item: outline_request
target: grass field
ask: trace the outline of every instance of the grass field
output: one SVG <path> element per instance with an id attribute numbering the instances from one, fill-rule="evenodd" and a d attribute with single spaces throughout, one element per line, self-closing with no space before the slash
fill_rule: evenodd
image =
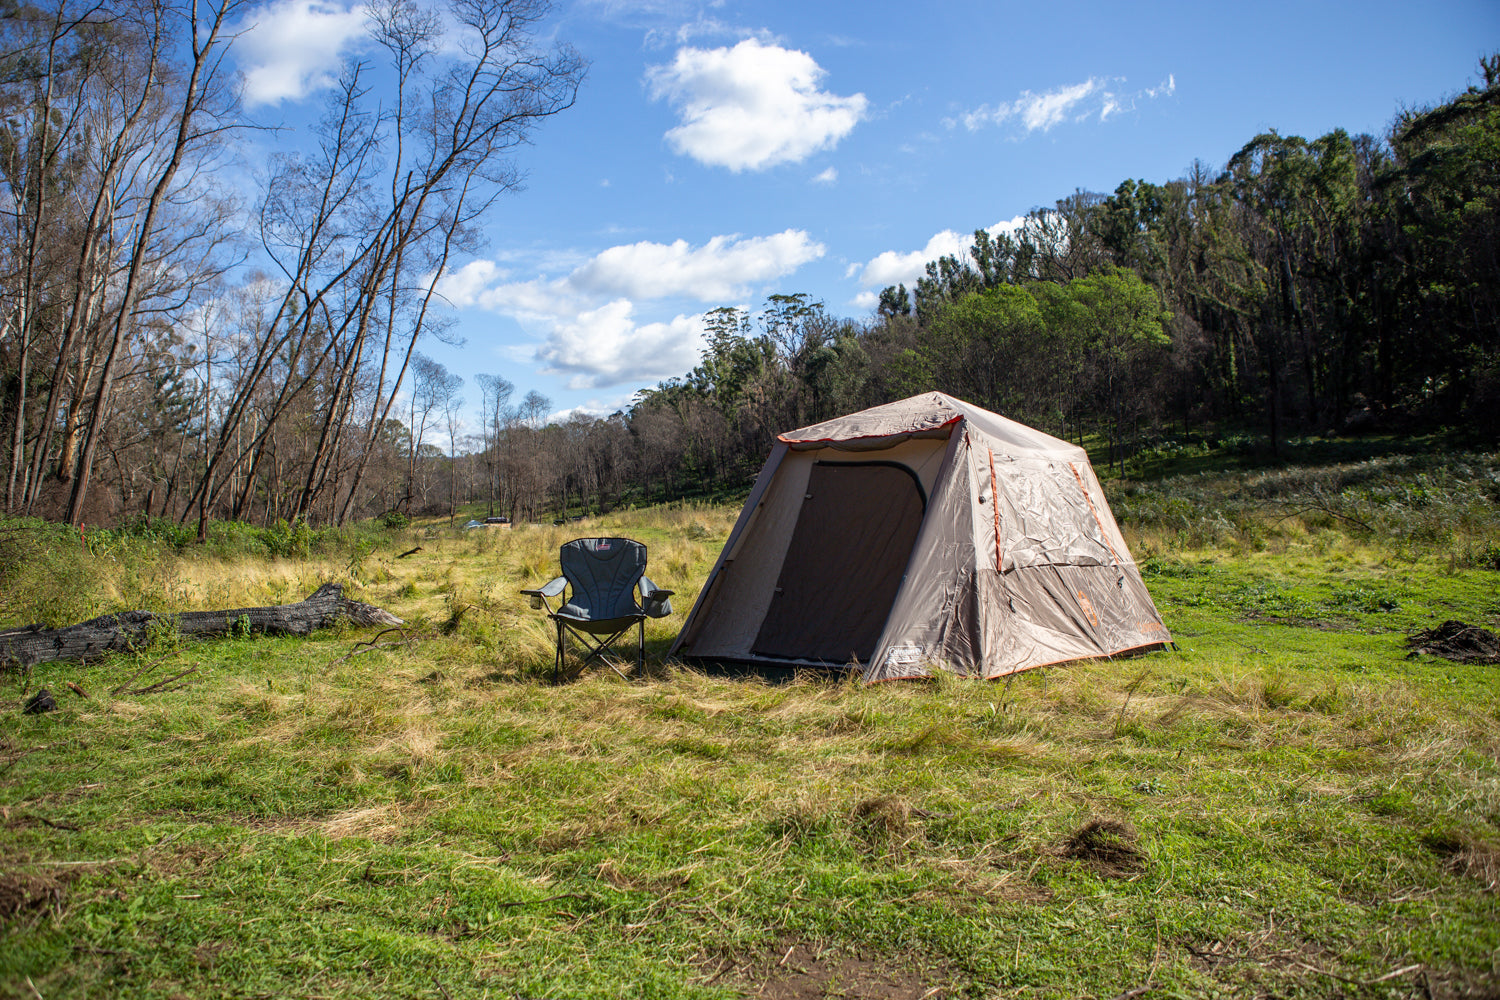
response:
<path id="1" fill-rule="evenodd" d="M 9 527 L 0 585 L 6 624 L 71 621 L 124 606 L 176 610 L 296 601 L 330 579 L 409 620 L 400 644 L 350 655 L 371 633 L 335 629 L 305 640 L 246 637 L 183 645 L 166 636 L 133 654 L 0 674 L 0 996 L 28 997 L 735 997 L 1500 997 L 1500 667 L 1406 657 L 1405 635 L 1449 618 L 1500 627 L 1500 461 L 1496 456 L 1210 475 L 1108 487 L 1149 586 L 1179 644 L 1174 652 L 1035 670 L 1006 682 L 859 683 L 808 676 L 782 685 L 698 673 L 661 660 L 738 511 L 732 508 L 653 509 L 570 525 L 456 533 L 441 525 L 296 537 L 294 528 L 253 546 L 229 532 L 203 551 L 140 531 L 78 536 L 29 524 Z M 591 533 L 626 533 L 651 545 L 651 577 L 678 591 L 676 615 L 648 626 L 652 676 L 626 683 L 605 669 L 554 688 L 547 622 L 516 591 L 553 576 L 559 542 Z M 20 715 L 25 695 L 43 685 L 58 694 L 59 712 Z M 163 690 L 136 691 L 191 667 L 198 671 Z"/>

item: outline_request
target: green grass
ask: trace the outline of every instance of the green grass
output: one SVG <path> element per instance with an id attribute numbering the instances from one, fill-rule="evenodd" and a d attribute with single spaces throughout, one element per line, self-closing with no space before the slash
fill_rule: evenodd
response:
<path id="1" fill-rule="evenodd" d="M 860 684 L 808 677 L 777 686 L 683 670 L 660 662 L 733 520 L 734 508 L 686 507 L 616 514 L 578 526 L 447 532 L 443 521 L 309 545 L 304 555 L 197 553 L 162 542 L 87 554 L 48 539 L 74 609 L 105 609 L 123 593 L 170 610 L 301 598 L 326 576 L 412 621 L 416 642 L 344 658 L 366 633 L 333 631 L 304 640 L 241 637 L 0 676 L 0 996 L 27 997 L 730 997 L 769 986 L 798 994 L 1005 997 L 1111 997 L 1149 985 L 1151 997 L 1490 996 L 1500 973 L 1500 668 L 1405 657 L 1404 635 L 1449 617 L 1500 627 L 1500 572 L 1451 558 L 1464 545 L 1497 538 L 1485 522 L 1399 545 L 1347 526 L 1273 512 L 1200 545 L 1184 545 L 1166 520 L 1126 519 L 1127 532 L 1179 648 L 1145 657 L 1047 668 L 1000 683 Z M 626 684 L 607 670 L 552 688 L 547 624 L 516 592 L 555 573 L 556 545 L 576 533 L 627 533 L 651 545 L 652 576 L 678 592 L 674 617 L 651 625 L 652 677 Z M 1115 823 L 1131 855 L 1080 854 L 1076 834 L 1095 819 Z M 197 666 L 184 687 L 140 696 L 108 693 L 144 666 L 146 681 Z M 61 709 L 41 717 L 18 714 L 25 693 L 47 685 Z M 10 587 L 3 596 L 25 610 L 45 603 Z"/>

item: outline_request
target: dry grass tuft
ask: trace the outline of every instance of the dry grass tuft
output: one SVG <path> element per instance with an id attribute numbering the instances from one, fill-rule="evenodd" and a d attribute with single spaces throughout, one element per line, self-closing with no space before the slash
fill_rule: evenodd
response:
<path id="1" fill-rule="evenodd" d="M 942 899 L 948 901 L 966 899 L 970 902 L 988 901 L 1042 903 L 1053 898 L 1054 890 L 1027 879 L 1025 871 L 1010 867 L 1023 861 L 1019 856 L 1003 857 L 985 853 L 975 857 L 948 858 L 935 861 L 934 866 L 948 875 L 952 880 L 951 887 L 918 893 L 919 898 Z"/>
<path id="2" fill-rule="evenodd" d="M 905 842 L 910 839 L 912 831 L 910 804 L 900 796 L 886 794 L 858 802 L 853 811 L 853 820 L 856 829 L 867 842 L 877 843 Z"/>
<path id="3" fill-rule="evenodd" d="M 799 842 L 828 831 L 830 816 L 827 797 L 817 788 L 806 788 L 798 796 L 778 810 L 771 818 L 768 825 L 771 833 L 785 843 Z"/>
<path id="4" fill-rule="evenodd" d="M 1136 873 L 1145 869 L 1148 858 L 1138 846 L 1138 835 L 1131 825 L 1122 821 L 1106 819 L 1093 819 L 1074 831 L 1065 842 L 1063 852 L 1066 857 L 1084 861 L 1099 869 L 1102 873 L 1116 875 Z"/>
<path id="5" fill-rule="evenodd" d="M 353 837 L 357 837 L 373 841 L 388 842 L 395 839 L 403 828 L 403 810 L 397 804 L 385 804 L 376 806 L 352 809 L 335 815 L 319 825 L 319 829 L 323 836 L 330 840 L 340 840 Z"/>

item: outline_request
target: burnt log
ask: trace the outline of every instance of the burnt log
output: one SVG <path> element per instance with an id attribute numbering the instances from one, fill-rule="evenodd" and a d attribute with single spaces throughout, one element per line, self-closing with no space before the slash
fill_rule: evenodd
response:
<path id="1" fill-rule="evenodd" d="M 170 629 L 185 637 L 212 637 L 247 631 L 252 633 L 306 635 L 317 629 L 329 627 L 342 619 L 361 626 L 402 625 L 402 620 L 378 607 L 346 599 L 341 586 L 329 582 L 299 603 L 273 606 L 168 614 L 139 610 L 108 614 L 56 630 L 33 625 L 0 633 L 0 665 L 18 662 L 22 664 L 83 659 L 109 652 L 130 650 Z"/>

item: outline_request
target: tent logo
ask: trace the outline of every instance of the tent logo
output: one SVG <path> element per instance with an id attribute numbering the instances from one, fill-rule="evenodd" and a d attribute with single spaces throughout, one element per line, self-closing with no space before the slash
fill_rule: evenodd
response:
<path id="1" fill-rule="evenodd" d="M 921 659 L 923 651 L 921 646 L 913 644 L 893 646 L 888 653 L 888 664 L 895 666 L 904 666 L 918 663 Z"/>

